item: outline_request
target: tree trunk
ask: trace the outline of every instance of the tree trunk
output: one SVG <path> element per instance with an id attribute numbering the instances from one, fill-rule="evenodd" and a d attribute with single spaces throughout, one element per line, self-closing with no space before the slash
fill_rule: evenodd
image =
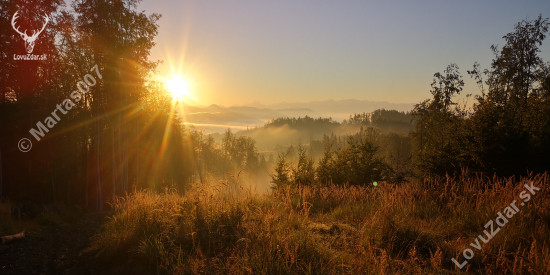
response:
<path id="1" fill-rule="evenodd" d="M 96 210 L 102 211 L 103 202 L 102 199 L 101 173 L 100 150 L 100 144 L 101 126 L 99 116 L 100 116 L 99 111 L 99 101 L 98 99 L 97 111 L 97 115 L 96 120 L 97 118 L 96 139 L 95 149 L 96 157 L 96 185 L 97 183 L 96 190 L 97 194 L 96 205 Z"/>
<path id="2" fill-rule="evenodd" d="M 89 136 L 86 131 L 85 137 L 86 139 L 84 148 L 85 152 L 84 157 L 85 155 L 85 165 L 86 171 L 84 172 L 85 178 L 85 186 L 86 184 L 85 191 L 85 201 L 86 209 L 89 210 L 89 199 L 90 179 L 90 159 L 89 140 Z"/>
<path id="3" fill-rule="evenodd" d="M 126 141 L 126 124 L 122 120 L 122 114 L 120 111 L 118 117 L 119 129 L 118 133 L 119 153 L 119 173 L 122 185 L 122 190 L 125 195 L 128 191 L 128 172 L 127 149 L 128 145 Z M 122 100 L 121 98 L 121 102 L 123 102 Z"/>
<path id="4" fill-rule="evenodd" d="M 116 201 L 115 200 L 116 192 L 116 161 L 115 150 L 116 150 L 115 146 L 115 142 L 114 125 L 111 125 L 111 134 L 112 154 L 112 202 Z"/>
<path id="5" fill-rule="evenodd" d="M 128 192 L 128 172 L 129 168 L 128 166 L 129 162 L 128 161 L 128 146 L 129 146 L 127 138 L 127 123 L 124 123 L 124 169 L 124 186 L 125 196 Z"/>
<path id="6" fill-rule="evenodd" d="M 51 165 L 50 167 L 49 165 L 48 171 L 50 171 L 50 173 L 52 184 L 52 198 L 54 203 L 56 200 L 56 194 L 55 175 L 55 163 L 54 161 Z M 50 159 L 52 155 L 52 148 L 51 144 L 52 142 L 53 141 L 49 140 L 49 145 Z"/>
<path id="7" fill-rule="evenodd" d="M 203 138 L 202 131 L 200 131 L 199 138 L 198 150 L 197 157 L 197 161 L 198 171 L 201 185 L 202 184 L 204 184 L 203 178 L 202 175 L 202 167 L 201 163 L 202 151 L 202 140 Z"/>
<path id="8" fill-rule="evenodd" d="M 100 111 L 102 98 L 101 89 L 101 85 L 97 85 L 96 92 L 94 96 L 94 103 L 96 110 L 96 141 L 95 145 L 96 163 L 96 206 L 96 210 L 102 211 L 103 207 L 103 192 L 102 188 L 101 165 L 101 149 L 100 151 L 101 143 L 101 126 Z M 99 64 L 98 59 L 100 58 L 96 58 L 96 64 Z"/>
<path id="9" fill-rule="evenodd" d="M 140 130 L 139 119 L 141 115 L 141 108 L 140 111 L 137 116 L 136 122 L 137 136 L 137 147 L 135 159 L 136 163 L 135 179 L 134 188 L 136 188 L 140 185 L 138 185 L 139 175 L 139 159 L 140 153 L 139 155 L 140 149 Z"/>
<path id="10" fill-rule="evenodd" d="M 69 148 L 71 148 L 72 147 L 68 147 L 65 151 L 66 171 L 65 169 L 66 175 L 67 193 L 67 205 L 70 205 L 70 188 L 69 167 Z M 71 136 L 73 135 L 68 135 Z"/>
<path id="11" fill-rule="evenodd" d="M 85 191 L 85 205 L 87 210 L 89 210 L 89 183 L 90 185 L 89 178 L 89 148 L 88 144 L 89 140 L 90 137 L 89 137 L 87 129 L 88 129 L 86 125 L 82 124 L 82 125 L 84 132 L 84 145 L 83 147 L 84 151 L 82 155 L 84 159 L 82 164 L 85 169 L 82 173 L 84 177 Z M 88 104 L 88 98 L 86 94 L 84 94 L 84 108 L 87 108 Z"/>
<path id="12" fill-rule="evenodd" d="M 0 150 L 0 203 L 2 200 L 2 183 L 3 185 L 2 176 L 2 164 L 1 149 Z"/>

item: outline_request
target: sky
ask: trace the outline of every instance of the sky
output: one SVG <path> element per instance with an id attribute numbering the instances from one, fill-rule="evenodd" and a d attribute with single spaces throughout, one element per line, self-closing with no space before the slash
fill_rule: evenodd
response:
<path id="1" fill-rule="evenodd" d="M 163 60 L 155 79 L 163 81 L 177 74 L 188 82 L 192 98 L 185 99 L 188 104 L 201 105 L 216 104 L 226 106 L 247 104 L 256 101 L 266 104 L 281 102 L 300 102 L 351 99 L 405 103 L 417 103 L 430 97 L 429 92 L 434 73 L 441 72 L 452 62 L 458 65 L 466 83 L 463 93 L 480 94 L 477 86 L 467 73 L 476 60 L 484 68 L 489 68 L 492 58 L 491 45 L 504 45 L 503 36 L 513 31 L 514 25 L 524 19 L 535 20 L 540 13 L 544 17 L 550 17 L 550 1 L 523 0 L 474 1 L 466 0 L 456 1 L 436 0 L 415 1 L 405 0 L 386 1 L 324 0 L 144 0 L 137 9 L 147 14 L 156 13 L 162 14 L 159 24 L 159 33 L 155 40 L 157 44 L 151 51 L 151 60 Z M 550 43 L 547 39 L 541 48 L 544 61 L 550 61 Z"/>

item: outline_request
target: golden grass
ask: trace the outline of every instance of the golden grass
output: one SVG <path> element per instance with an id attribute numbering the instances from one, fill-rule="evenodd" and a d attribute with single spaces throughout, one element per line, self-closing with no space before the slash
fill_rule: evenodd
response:
<path id="1" fill-rule="evenodd" d="M 119 199 L 114 205 L 115 213 L 93 240 L 92 249 L 107 258 L 122 252 L 132 257 L 145 260 L 148 267 L 161 274 L 423 274 L 550 274 L 550 200 L 549 175 L 532 175 L 517 182 L 510 179 L 482 177 L 430 178 L 420 182 L 411 182 L 401 185 L 381 184 L 374 188 L 370 186 L 334 186 L 318 188 L 304 187 L 280 189 L 269 195 L 262 195 L 243 192 L 234 178 L 220 184 L 196 185 L 183 195 L 170 191 L 159 194 L 147 191 L 136 192 L 125 199 Z M 486 222 L 495 219 L 498 212 L 515 200 L 524 189 L 523 184 L 532 182 L 541 189 L 490 242 L 486 243 L 463 270 L 459 270 L 451 261 L 452 256 L 463 261 L 462 252 L 484 229 Z"/>

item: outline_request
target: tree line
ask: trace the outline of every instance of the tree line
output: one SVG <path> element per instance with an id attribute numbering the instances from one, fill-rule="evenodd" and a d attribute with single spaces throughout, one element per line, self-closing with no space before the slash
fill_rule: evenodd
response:
<path id="1" fill-rule="evenodd" d="M 456 96 L 463 92 L 464 81 L 458 65 L 452 63 L 441 73 L 435 73 L 430 92 L 433 98 L 415 105 L 414 109 L 407 113 L 383 110 L 353 115 L 342 124 L 363 125 L 359 133 L 345 136 L 326 135 L 320 140 L 310 140 L 309 151 L 300 145 L 297 157 L 293 157 L 293 148 L 280 152 L 272 177 L 274 187 L 303 184 L 314 185 L 330 183 L 339 184 L 370 184 L 375 181 L 401 182 L 406 179 L 415 177 L 421 180 L 427 176 L 459 175 L 465 172 L 508 177 L 547 172 L 550 166 L 550 70 L 550 62 L 545 62 L 540 56 L 540 47 L 548 32 L 549 21 L 541 16 L 531 21 L 524 20 L 515 25 L 514 31 L 502 37 L 507 43 L 500 49 L 494 44 L 491 48 L 494 58 L 489 69 L 482 70 L 477 61 L 467 73 L 476 81 L 480 91 L 471 107 L 456 101 Z M 380 134 L 379 129 L 391 124 L 410 129 L 407 136 L 396 133 Z"/>

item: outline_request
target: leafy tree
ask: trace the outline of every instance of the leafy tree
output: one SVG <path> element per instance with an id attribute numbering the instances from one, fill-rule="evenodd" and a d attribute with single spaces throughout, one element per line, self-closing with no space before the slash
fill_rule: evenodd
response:
<path id="1" fill-rule="evenodd" d="M 465 121 L 467 113 L 462 109 L 453 101 L 453 97 L 462 91 L 464 84 L 459 68 L 456 64 L 450 64 L 444 72 L 444 74 L 438 73 L 434 73 L 434 79 L 431 85 L 431 92 L 433 99 L 425 101 L 419 104 L 415 105 L 412 114 L 416 122 L 416 129 L 411 134 L 413 138 L 413 149 L 415 153 L 415 157 L 414 161 L 416 168 L 417 175 L 421 177 L 430 174 L 435 174 L 456 173 L 460 171 L 460 167 L 469 164 L 470 157 L 465 140 L 468 132 L 465 126 Z"/>
<path id="2" fill-rule="evenodd" d="M 496 45 L 491 46 L 494 56 L 490 69 L 481 72 L 478 63 L 474 64 L 473 70 L 468 72 L 477 82 L 481 91 L 481 95 L 476 97 L 477 101 L 474 107 L 475 112 L 471 118 L 471 126 L 473 133 L 473 146 L 477 161 L 484 171 L 493 172 L 507 176 L 524 174 L 526 169 L 539 172 L 545 171 L 550 165 L 547 156 L 550 152 L 549 144 L 550 140 L 550 112 L 548 100 L 548 63 L 544 63 L 540 55 L 540 46 L 545 38 L 548 31 L 549 23 L 548 18 L 544 19 L 540 15 L 536 20 L 530 21 L 523 20 L 516 25 L 513 32 L 509 33 L 502 38 L 507 42 L 500 51 Z"/>
<path id="3" fill-rule="evenodd" d="M 443 75 L 436 72 L 431 92 L 434 98 L 416 105 L 412 113 L 416 121 L 416 130 L 412 133 L 414 149 L 414 161 L 418 176 L 429 174 L 456 174 L 463 167 L 491 174 L 496 173 L 501 176 L 522 175 L 528 171 L 545 172 L 550 166 L 550 162 L 546 156 L 550 153 L 550 104 L 548 100 L 548 86 L 549 64 L 544 62 L 539 55 L 539 47 L 547 35 L 549 24 L 548 20 L 539 16 L 536 20 L 519 22 L 513 31 L 503 37 L 506 43 L 500 51 L 497 46 L 491 46 L 494 56 L 490 69 L 481 71 L 479 64 L 475 62 L 473 70 L 467 72 L 476 80 L 482 94 L 477 96 L 471 113 L 457 105 L 452 99 L 453 95 L 460 93 L 464 84 L 458 71 L 458 66 L 451 64 Z"/>
<path id="4" fill-rule="evenodd" d="M 243 136 L 238 137 L 232 133 L 230 129 L 227 129 L 224 136 L 222 140 L 222 150 L 226 158 L 231 164 L 233 169 L 239 170 L 243 169 L 247 170 L 252 173 L 256 172 L 259 166 L 259 155 L 256 148 L 255 143 L 256 143 L 252 138 Z"/>

